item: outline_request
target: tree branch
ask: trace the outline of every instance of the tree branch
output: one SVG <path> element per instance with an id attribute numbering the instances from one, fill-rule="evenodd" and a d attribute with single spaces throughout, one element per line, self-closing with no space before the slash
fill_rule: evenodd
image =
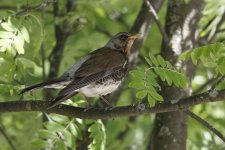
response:
<path id="1" fill-rule="evenodd" d="M 27 7 L 23 10 L 18 12 L 11 15 L 13 17 L 17 17 L 27 15 L 29 13 L 33 12 L 33 11 L 42 9 L 47 6 L 51 3 L 54 3 L 58 1 L 56 0 L 46 0 L 41 3 L 35 6 L 29 7 Z M 0 25 L 3 21 L 4 23 L 4 19 L 0 19 Z M 10 9 L 14 7 L 9 7 Z"/>
<path id="2" fill-rule="evenodd" d="M 51 109 L 47 110 L 47 106 L 48 107 L 50 102 L 48 101 L 33 100 L 27 101 L 18 101 L 0 102 L 0 112 L 20 112 L 29 111 L 27 112 L 36 111 L 54 113 L 63 115 L 71 117 L 87 119 L 107 119 L 126 116 L 134 116 L 147 114 L 154 113 L 159 113 L 176 111 L 181 110 L 188 107 L 203 103 L 210 102 L 223 101 L 225 98 L 225 89 L 220 91 L 216 93 L 211 93 L 211 91 L 210 91 L 178 100 L 174 100 L 158 104 L 157 105 L 153 107 L 149 107 L 149 105 L 146 105 L 142 103 L 135 105 L 125 106 L 121 106 L 110 109 L 98 108 L 96 108 L 85 110 L 85 108 L 75 107 L 62 104 L 58 105 L 58 107 L 55 107 Z"/>
<path id="3" fill-rule="evenodd" d="M 6 140 L 9 144 L 12 150 L 16 150 L 16 149 L 13 143 L 10 138 L 4 130 L 5 129 L 1 126 L 3 125 L 0 125 L 0 133 L 2 133 L 2 134 L 5 138 Z"/>
<path id="4" fill-rule="evenodd" d="M 161 34 L 162 34 L 164 42 L 167 44 L 169 44 L 169 40 L 168 36 L 165 31 L 163 27 L 160 22 L 159 18 L 155 10 L 153 5 L 152 5 L 150 1 L 146 0 L 145 0 L 147 5 L 148 5 L 149 9 L 149 11 L 152 15 L 154 19 L 154 20 L 156 23 L 159 29 Z"/>
<path id="5" fill-rule="evenodd" d="M 215 128 L 206 121 L 198 116 L 194 113 L 189 110 L 184 110 L 184 112 L 194 119 L 199 122 L 210 130 L 214 133 L 224 142 L 225 142 L 225 136 L 221 133 Z"/>

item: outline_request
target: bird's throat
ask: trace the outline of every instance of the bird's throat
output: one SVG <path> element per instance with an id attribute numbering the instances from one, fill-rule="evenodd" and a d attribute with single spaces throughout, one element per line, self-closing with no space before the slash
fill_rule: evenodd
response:
<path id="1" fill-rule="evenodd" d="M 129 40 L 131 41 L 128 41 L 125 48 L 124 47 L 124 52 L 127 57 L 131 56 L 130 55 L 130 53 L 134 40 Z"/>

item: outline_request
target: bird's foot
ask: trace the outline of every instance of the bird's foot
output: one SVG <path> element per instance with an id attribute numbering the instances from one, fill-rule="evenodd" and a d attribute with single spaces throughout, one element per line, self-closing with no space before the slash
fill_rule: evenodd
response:
<path id="1" fill-rule="evenodd" d="M 109 102 L 104 96 L 100 96 L 101 99 L 104 104 L 108 107 L 115 107 L 113 105 L 109 103 Z"/>

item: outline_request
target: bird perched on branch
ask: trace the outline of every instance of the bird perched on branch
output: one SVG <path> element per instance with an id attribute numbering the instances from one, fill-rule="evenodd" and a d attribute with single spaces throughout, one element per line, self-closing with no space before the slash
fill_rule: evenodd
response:
<path id="1" fill-rule="evenodd" d="M 112 37 L 105 46 L 94 51 L 79 60 L 66 71 L 61 77 L 25 88 L 20 91 L 20 94 L 30 91 L 34 89 L 45 88 L 62 88 L 55 99 L 53 99 L 49 107 L 53 107 L 66 100 L 73 96 L 79 92 L 83 94 L 84 96 L 89 97 L 94 97 L 98 96 L 102 97 L 116 90 L 125 76 L 128 70 L 128 66 L 130 53 L 131 48 L 135 39 L 139 38 L 139 34 L 132 34 L 124 32 L 120 32 Z"/>

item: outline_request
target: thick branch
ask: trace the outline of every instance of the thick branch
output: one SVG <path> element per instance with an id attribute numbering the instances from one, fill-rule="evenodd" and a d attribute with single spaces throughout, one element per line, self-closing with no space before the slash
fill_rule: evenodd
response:
<path id="1" fill-rule="evenodd" d="M 49 103 L 48 101 L 40 101 L 36 100 L 26 101 L 20 101 L 0 102 L 0 112 L 7 112 L 38 111 L 43 112 L 54 113 L 59 114 L 71 117 L 87 119 L 108 119 L 117 117 L 130 116 L 134 116 L 147 114 L 154 113 L 160 113 L 167 112 L 176 111 L 192 106 L 203 103 L 210 102 L 223 101 L 225 98 L 225 90 L 221 90 L 221 91 L 215 93 L 207 92 L 193 96 L 181 99 L 177 101 L 173 101 L 159 104 L 154 107 L 151 107 L 151 108 L 147 105 L 141 104 L 126 106 L 122 106 L 116 107 L 112 109 L 97 108 L 89 109 L 85 111 L 85 108 L 75 107 L 62 104 L 57 107 L 47 110 L 46 108 L 48 107 Z"/>

